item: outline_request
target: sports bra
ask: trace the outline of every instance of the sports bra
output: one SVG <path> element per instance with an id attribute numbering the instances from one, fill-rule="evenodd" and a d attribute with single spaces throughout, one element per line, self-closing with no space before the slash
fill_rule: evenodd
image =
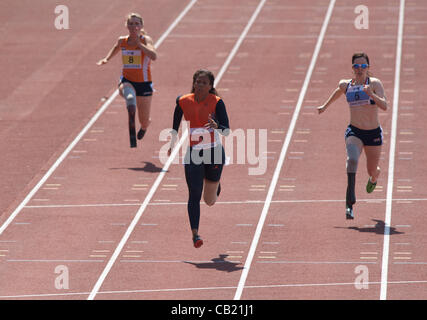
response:
<path id="1" fill-rule="evenodd" d="M 356 85 L 351 83 L 354 81 L 350 81 L 346 89 L 346 98 L 348 103 L 350 107 L 357 106 L 366 105 L 370 105 L 368 104 L 374 105 L 375 101 L 369 97 L 369 95 L 363 91 L 363 86 L 365 85 Z M 370 78 L 368 77 L 365 84 L 369 84 L 370 82 Z"/>

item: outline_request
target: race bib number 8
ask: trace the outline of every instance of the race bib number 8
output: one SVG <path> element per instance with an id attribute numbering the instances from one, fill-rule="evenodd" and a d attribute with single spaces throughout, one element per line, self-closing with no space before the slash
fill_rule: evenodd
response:
<path id="1" fill-rule="evenodd" d="M 136 69 L 141 68 L 141 51 L 139 50 L 122 50 L 122 56 L 123 68 L 126 69 Z"/>

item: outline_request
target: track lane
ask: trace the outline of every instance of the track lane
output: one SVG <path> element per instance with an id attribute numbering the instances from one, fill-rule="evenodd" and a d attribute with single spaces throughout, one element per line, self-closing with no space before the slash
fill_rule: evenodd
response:
<path id="1" fill-rule="evenodd" d="M 393 300 L 400 299 L 426 299 L 426 281 L 427 277 L 426 264 L 425 240 L 426 232 L 423 227 L 425 223 L 425 202 L 411 199 L 425 199 L 425 193 L 423 189 L 427 180 L 426 172 L 422 168 L 426 158 L 423 138 L 426 133 L 424 124 L 422 108 L 425 104 L 425 93 L 415 88 L 425 86 L 426 80 L 422 75 L 426 69 L 426 60 L 421 58 L 426 44 L 426 39 L 422 22 L 427 10 L 422 1 L 405 1 L 405 11 L 402 50 L 402 66 L 400 79 L 401 85 L 399 93 L 399 112 L 397 121 L 394 188 L 393 186 L 393 197 L 402 199 L 393 202 L 392 210 L 391 227 L 399 233 L 398 237 L 390 236 L 388 270 L 388 283 L 385 298 Z"/>
<path id="2" fill-rule="evenodd" d="M 377 19 L 371 21 L 370 30 L 359 31 L 354 28 L 352 5 L 348 2 L 338 2 L 335 7 L 303 107 L 303 111 L 297 123 L 295 134 L 290 146 L 290 154 L 286 160 L 280 177 L 286 181 L 281 188 L 277 189 L 273 199 L 305 199 L 308 194 L 311 199 L 329 199 L 333 193 L 337 198 L 341 189 L 343 201 L 334 203 L 288 203 L 281 205 L 273 204 L 265 223 L 267 227 L 263 231 L 260 241 L 279 242 L 277 246 L 260 246 L 256 251 L 253 274 L 249 274 L 247 286 L 256 286 L 266 282 L 261 275 L 268 273 L 281 274 L 279 278 L 266 280 L 268 284 L 279 286 L 270 289 L 243 290 L 243 299 L 265 298 L 273 293 L 277 299 L 314 299 L 320 296 L 325 299 L 378 299 L 380 286 L 382 242 L 384 231 L 385 201 L 376 201 L 377 196 L 384 199 L 387 180 L 387 154 L 389 146 L 390 114 L 381 112 L 380 120 L 385 134 L 385 141 L 381 163 L 382 171 L 380 186 L 373 195 L 367 196 L 364 188 L 366 181 L 366 162 L 362 155 L 356 180 L 356 198 L 368 198 L 370 202 L 358 202 L 355 211 L 356 219 L 350 222 L 345 220 L 345 152 L 343 136 L 348 120 L 347 107 L 344 100 L 338 101 L 320 118 L 314 108 L 325 100 L 347 69 L 351 78 L 351 70 L 348 66 L 352 53 L 366 50 L 373 65 L 372 72 L 385 82 L 386 93 L 390 102 L 393 98 L 392 87 L 386 83 L 393 79 L 393 72 L 389 71 L 388 55 L 383 55 L 385 50 L 374 45 L 380 41 L 388 41 L 392 35 L 396 39 L 396 31 L 378 22 L 385 18 L 397 20 L 398 10 L 393 10 L 394 16 L 382 10 L 384 2 L 369 6 L 370 14 Z M 356 289 L 357 267 L 365 268 L 369 274 L 369 290 Z M 393 43 L 388 43 L 392 53 L 397 44 L 395 39 Z M 290 287 L 282 286 L 290 283 L 296 284 Z M 353 283 L 353 285 L 339 285 L 339 283 Z M 382 72 L 385 65 L 388 72 Z M 267 255 L 262 252 L 274 252 Z M 330 283 L 338 285 L 322 285 Z"/>
<path id="3" fill-rule="evenodd" d="M 223 287 L 227 287 L 235 276 L 234 271 L 239 271 L 242 267 L 236 267 L 237 263 L 224 258 L 233 256 L 225 250 L 218 251 L 223 241 L 217 237 L 223 234 L 224 230 L 219 230 L 215 232 L 203 231 L 203 236 L 206 240 L 202 250 L 198 251 L 192 247 L 188 231 L 188 219 L 185 207 L 179 212 L 170 212 L 177 215 L 166 217 L 160 207 L 149 207 L 144 214 L 144 218 L 149 221 L 153 219 L 148 225 L 142 224 L 143 228 L 137 227 L 128 241 L 147 241 L 151 244 L 149 248 L 141 255 L 136 255 L 131 259 L 121 259 L 122 263 L 113 266 L 110 277 L 106 279 L 105 286 L 100 289 L 109 292 L 118 286 L 127 285 L 120 282 L 120 278 L 124 273 L 131 274 L 132 268 L 144 268 L 145 272 L 134 280 L 133 285 L 140 289 L 148 287 L 148 290 L 136 291 L 137 296 L 143 294 L 144 299 L 150 299 L 157 298 L 159 294 L 164 293 L 165 282 L 164 275 L 174 272 L 177 283 L 176 288 L 199 287 L 201 282 L 208 287 Z M 171 171 L 166 177 L 174 180 L 173 186 L 179 186 L 182 190 L 178 192 L 177 188 L 170 188 L 172 182 L 165 182 L 154 197 L 154 201 L 173 201 L 177 196 L 179 200 L 186 199 L 185 182 L 183 178 L 182 165 L 171 167 Z M 233 50 L 229 49 L 231 60 L 230 69 L 234 63 L 234 59 L 238 59 L 240 54 L 239 46 L 252 22 L 257 16 L 265 1 L 260 1 L 256 6 L 252 5 L 245 23 L 241 28 L 243 31 L 240 38 L 236 40 Z M 215 214 L 214 220 L 205 219 L 208 213 L 202 212 L 202 218 L 201 229 L 205 230 L 204 225 L 214 225 L 221 221 L 221 217 Z M 146 239 L 152 231 L 155 238 L 163 236 L 166 247 L 162 247 L 160 252 L 156 252 L 156 242 L 163 241 Z M 195 293 L 190 290 L 187 295 L 179 290 L 173 290 L 167 297 L 179 295 L 178 297 L 194 298 Z M 212 298 L 223 297 L 224 293 L 216 290 L 212 292 L 205 291 Z M 217 44 L 216 51 L 222 53 L 216 55 L 216 59 L 224 59 L 222 51 Z M 219 87 L 220 93 L 226 91 L 221 81 Z M 216 270 L 227 272 L 227 277 L 214 271 Z M 239 224 L 239 217 L 234 217 L 234 224 Z M 233 10 L 233 13 L 241 17 L 239 10 Z M 210 239 L 215 242 L 213 247 L 209 247 Z M 224 41 L 223 44 L 229 45 L 231 41 Z M 194 268 L 201 271 L 194 274 Z M 223 98 L 229 106 L 228 98 Z M 178 265 L 170 261 L 181 262 Z M 224 66 L 229 62 L 226 58 Z M 225 242 L 225 249 L 229 245 Z M 170 239 L 167 235 L 174 236 Z M 184 237 L 188 240 L 181 241 Z M 169 284 L 171 279 L 166 279 Z M 235 108 L 227 108 L 231 111 Z M 175 170 L 179 170 L 177 176 Z M 206 211 L 203 205 L 202 210 Z"/>

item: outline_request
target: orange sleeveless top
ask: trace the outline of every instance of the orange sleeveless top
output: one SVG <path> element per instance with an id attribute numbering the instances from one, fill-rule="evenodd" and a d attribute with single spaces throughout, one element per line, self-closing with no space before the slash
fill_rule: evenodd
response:
<path id="1" fill-rule="evenodd" d="M 136 46 L 130 46 L 128 43 L 128 37 L 121 41 L 120 47 L 122 54 L 122 61 L 123 65 L 122 72 L 122 76 L 127 79 L 134 82 L 147 82 L 152 81 L 150 63 L 151 65 L 151 59 L 145 55 L 143 51 Z M 144 36 L 141 34 L 141 40 L 144 40 Z"/>
<path id="2" fill-rule="evenodd" d="M 194 93 L 181 96 L 178 101 L 179 105 L 182 109 L 185 120 L 189 121 L 190 139 L 190 146 L 199 149 L 205 149 L 215 147 L 218 143 L 218 136 L 214 129 L 208 129 L 203 126 L 208 123 L 208 119 L 209 115 L 214 116 L 217 103 L 222 98 L 210 93 L 204 101 L 198 102 L 195 99 Z"/>

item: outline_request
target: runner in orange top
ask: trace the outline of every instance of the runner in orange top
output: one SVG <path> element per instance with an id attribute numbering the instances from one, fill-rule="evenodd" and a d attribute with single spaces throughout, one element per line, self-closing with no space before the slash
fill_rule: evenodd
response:
<path id="1" fill-rule="evenodd" d="M 177 97 L 174 115 L 172 137 L 170 148 L 168 152 L 169 157 L 176 141 L 176 136 L 183 116 L 189 122 L 190 132 L 190 145 L 184 159 L 186 180 L 189 192 L 188 207 L 188 212 L 193 238 L 194 247 L 198 248 L 204 243 L 198 233 L 200 216 L 200 203 L 203 191 L 204 202 L 209 206 L 214 205 L 221 190 L 220 180 L 225 159 L 224 149 L 220 142 L 218 134 L 229 135 L 229 122 L 224 102 L 218 95 L 214 87 L 214 76 L 209 70 L 197 70 L 193 77 L 192 93 Z"/>
<path id="2" fill-rule="evenodd" d="M 98 65 L 106 64 L 109 60 L 121 50 L 123 67 L 119 85 L 119 93 L 126 99 L 126 103 L 129 114 L 129 130 L 131 143 L 131 147 L 136 147 L 136 137 L 142 139 L 151 121 L 150 116 L 151 103 L 153 90 L 152 85 L 151 69 L 150 65 L 152 60 L 156 60 L 157 54 L 152 39 L 146 33 L 143 28 L 143 18 L 138 14 L 132 13 L 127 16 L 126 25 L 129 32 L 129 36 L 120 36 L 117 42 L 109 52 L 106 57 L 97 62 Z M 138 110 L 138 117 L 140 122 L 141 128 L 136 136 L 135 123 L 135 119 L 136 107 Z"/>

